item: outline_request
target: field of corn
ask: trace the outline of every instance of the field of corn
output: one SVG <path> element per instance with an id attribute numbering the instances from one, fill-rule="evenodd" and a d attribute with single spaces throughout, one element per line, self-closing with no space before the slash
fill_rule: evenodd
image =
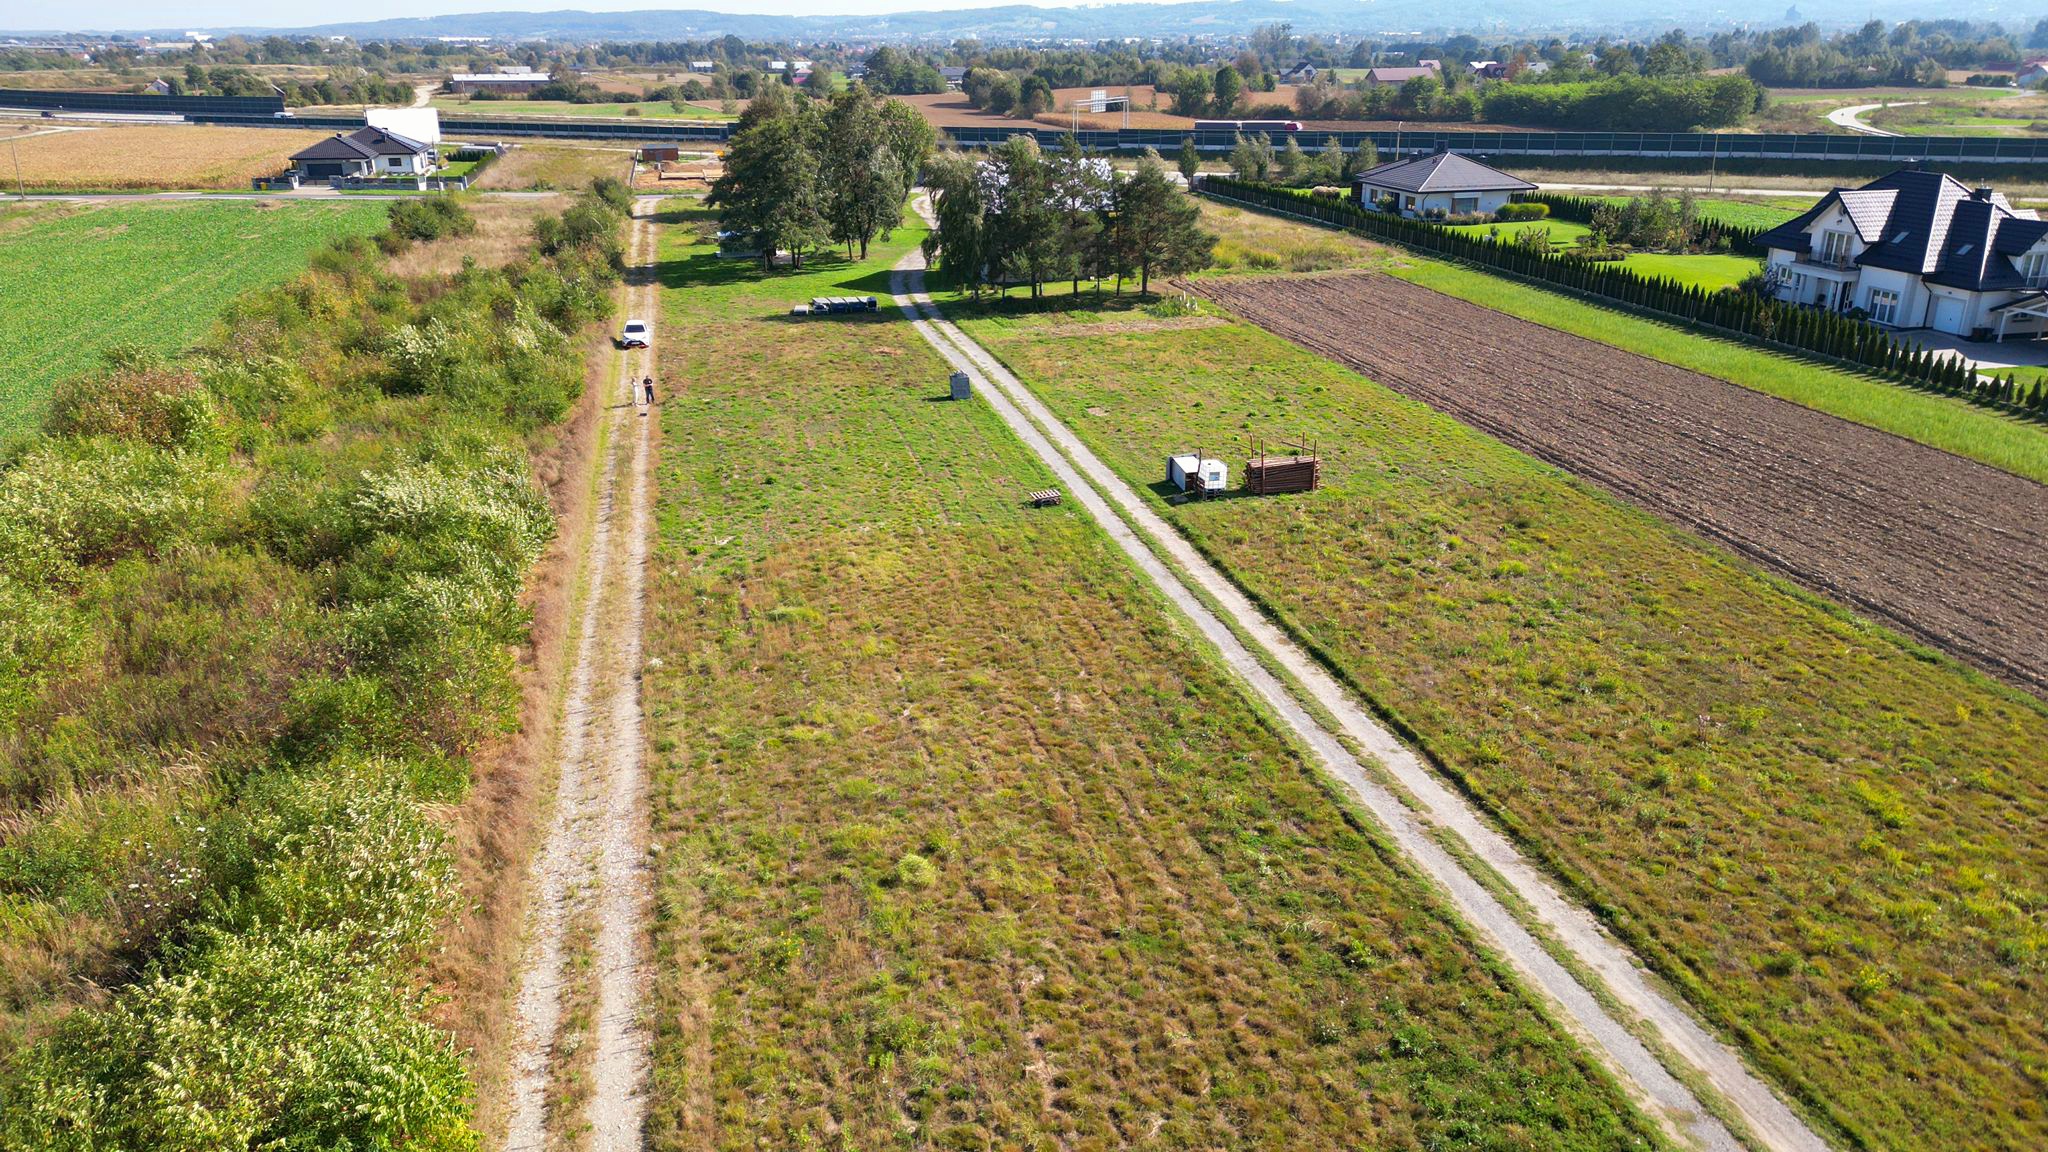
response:
<path id="1" fill-rule="evenodd" d="M 1828 1124 L 1870 1147 L 2011 1148 L 2039 1143 L 2048 1132 L 2048 1045 L 2034 1026 L 2048 984 L 2048 853 L 2032 830 L 2048 815 L 2048 707 L 1817 601 L 1438 414 L 1246 324 L 1149 324 L 1128 306 L 1046 312 L 955 303 L 956 314 L 1102 456 L 1141 489 L 1155 483 L 1164 454 L 1198 444 L 1231 458 L 1251 439 L 1306 431 L 1325 449 L 1327 489 L 1313 496 L 1204 502 L 1169 511 L 1180 528 L 1386 713 L 1700 1009 Z"/>
<path id="2" fill-rule="evenodd" d="M 796 275 L 718 259 L 696 237 L 707 215 L 685 211 L 664 228 L 663 450 L 647 682 L 658 860 L 654 1148 L 1175 1147 L 1614 1149 L 1661 1144 L 1611 1084 L 1463 934 L 1188 637 L 1108 540 L 1076 509 L 1022 506 L 1050 477 L 981 403 L 944 403 L 946 367 L 890 308 L 874 318 L 789 322 L 788 304 L 818 294 L 886 292 L 885 268 L 922 236 L 906 226 L 862 265 L 827 259 Z"/>
<path id="3" fill-rule="evenodd" d="M 30 427 L 40 418 L 55 383 L 94 368 L 104 350 L 125 347 L 160 353 L 179 351 L 203 336 L 226 305 L 247 290 L 287 278 L 304 268 L 309 254 L 338 237 L 367 235 L 382 227 L 387 207 L 383 203 L 289 204 L 229 201 L 210 203 L 39 206 L 0 225 L 0 351 L 0 437 Z"/>

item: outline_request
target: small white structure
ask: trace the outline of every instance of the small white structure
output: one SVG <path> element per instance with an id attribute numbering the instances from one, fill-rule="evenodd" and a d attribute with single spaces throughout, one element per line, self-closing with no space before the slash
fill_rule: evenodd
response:
<path id="1" fill-rule="evenodd" d="M 366 110 L 366 122 L 370 127 L 379 128 L 401 137 L 436 148 L 443 142 L 438 108 L 372 108 Z"/>
<path id="2" fill-rule="evenodd" d="M 1167 480 L 1179 491 L 1197 496 L 1224 492 L 1227 488 L 1227 465 L 1221 460 L 1201 457 L 1197 454 L 1176 454 L 1167 459 Z"/>
<path id="3" fill-rule="evenodd" d="M 1123 94 L 1112 95 L 1105 89 L 1093 89 L 1085 99 L 1077 99 L 1073 104 L 1073 110 L 1085 113 L 1099 113 L 1128 110 L 1131 98 Z"/>

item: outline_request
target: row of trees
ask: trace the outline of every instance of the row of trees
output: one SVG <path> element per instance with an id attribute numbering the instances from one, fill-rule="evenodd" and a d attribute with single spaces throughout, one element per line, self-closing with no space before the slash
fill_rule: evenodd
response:
<path id="1" fill-rule="evenodd" d="M 916 110 L 896 100 L 880 99 L 858 84 L 824 102 L 780 86 L 764 86 L 742 114 L 728 149 L 724 172 L 713 184 L 708 202 L 720 209 L 721 228 L 751 238 L 769 267 L 778 251 L 787 251 L 799 267 L 806 252 L 833 243 L 864 256 L 872 238 L 887 235 L 900 216 L 907 191 L 917 182 L 935 143 L 935 132 Z"/>
<path id="2" fill-rule="evenodd" d="M 1306 153 L 1292 134 L 1277 151 L 1266 134 L 1247 135 L 1239 134 L 1228 160 L 1233 175 L 1244 181 L 1302 187 L 1325 185 L 1349 186 L 1354 176 L 1379 164 L 1377 149 L 1369 139 L 1347 153 L 1333 136 L 1317 154 Z M 1191 179 L 1200 162 L 1191 137 L 1182 143 L 1181 171 Z"/>
<path id="3" fill-rule="evenodd" d="M 1523 194 L 1521 201 L 1544 205 L 1554 218 L 1588 225 L 1595 237 L 1592 247 L 1599 248 L 1618 243 L 1641 249 L 1668 251 L 1714 251 L 1726 249 L 1744 252 L 1760 252 L 1753 242 L 1767 229 L 1729 224 L 1699 212 L 1696 195 L 1688 187 L 1673 195 L 1660 189 L 1616 203 L 1610 200 L 1538 192 Z"/>
<path id="4" fill-rule="evenodd" d="M 1125 278 L 1137 278 L 1141 295 L 1149 293 L 1150 277 L 1179 275 L 1207 267 L 1217 238 L 1198 227 L 1199 207 L 1173 183 L 1159 157 L 1148 150 L 1132 173 L 1118 174 L 1107 160 L 1085 154 L 1070 135 L 1061 151 L 1047 155 L 1030 137 L 1018 136 L 991 150 L 984 159 L 953 151 L 939 156 L 929 166 L 925 183 L 933 190 L 937 225 L 926 245 L 944 273 L 975 295 L 1022 284 L 1037 299 L 1046 283 L 1067 280 L 1078 293 L 1082 280 L 1092 280 L 1099 292 L 1103 279 L 1114 278 L 1120 294 Z"/>
<path id="5" fill-rule="evenodd" d="M 1296 191 L 1212 177 L 1204 182 L 1204 191 L 1223 199 L 1279 210 L 1424 251 L 1437 253 L 1691 323 L 1768 341 L 1826 359 L 1848 362 L 1909 383 L 1992 407 L 2048 416 L 2048 381 L 2032 387 L 1982 377 L 1967 363 L 1932 353 L 1882 327 L 1851 316 L 1799 306 L 1752 292 L 1706 289 L 1636 273 L 1621 266 L 1460 233 L 1425 222 L 1364 210 L 1352 203 L 1306 196 Z"/>

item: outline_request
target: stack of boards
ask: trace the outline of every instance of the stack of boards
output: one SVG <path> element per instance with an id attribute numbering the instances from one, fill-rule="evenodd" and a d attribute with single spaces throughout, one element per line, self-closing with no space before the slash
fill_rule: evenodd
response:
<path id="1" fill-rule="evenodd" d="M 1246 481 L 1249 491 L 1255 494 L 1279 494 L 1314 491 L 1319 487 L 1320 471 L 1319 455 L 1291 455 L 1287 456 L 1257 456 L 1248 461 L 1246 468 Z"/>

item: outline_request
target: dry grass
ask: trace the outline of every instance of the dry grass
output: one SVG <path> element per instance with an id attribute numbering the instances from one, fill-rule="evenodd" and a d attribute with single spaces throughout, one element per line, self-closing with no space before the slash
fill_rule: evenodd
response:
<path id="1" fill-rule="evenodd" d="M 570 199 L 566 195 L 515 199 L 470 197 L 467 202 L 478 225 L 476 233 L 465 237 L 450 236 L 428 243 L 416 244 L 389 261 L 393 272 L 407 277 L 451 274 L 461 270 L 467 260 L 484 267 L 500 267 L 532 252 L 534 223 L 543 216 L 561 211 Z"/>
<path id="2" fill-rule="evenodd" d="M 585 187 L 598 175 L 625 179 L 632 165 L 633 150 L 614 146 L 522 143 L 487 168 L 474 187 L 486 190 L 564 190 Z"/>
<path id="3" fill-rule="evenodd" d="M 1219 236 L 1213 271 L 1220 273 L 1285 271 L 1308 272 L 1382 267 L 1396 258 L 1393 251 L 1361 236 L 1332 229 L 1307 228 L 1271 214 L 1244 210 L 1205 199 L 1200 201 L 1203 227 Z"/>
<path id="4" fill-rule="evenodd" d="M 1424 747 L 1440 765 L 1709 1018 L 1859 1147 L 2039 1148 L 2048 1132 L 2048 1048 L 2038 1027 L 2048 979 L 2048 849 L 2037 832 L 2048 811 L 2048 707 L 1833 609 L 1693 538 L 1299 348 L 1246 325 L 1095 337 L 1083 344 L 1056 337 L 1120 313 L 1006 311 L 964 323 L 1131 483 L 1150 486 L 1166 450 L 1189 443 L 1223 445 L 1304 431 L 1324 446 L 1328 489 L 1310 496 L 1205 502 L 1161 511 Z"/>
<path id="5" fill-rule="evenodd" d="M 654 1148 L 1418 1148 L 1620 1148 L 1657 1145 L 1646 1125 L 1437 907 L 1184 634 L 1083 513 L 1022 508 L 1022 495 L 1049 477 L 984 405 L 937 403 L 946 369 L 892 310 L 870 320 L 789 323 L 787 302 L 823 292 L 882 291 L 881 271 L 921 234 L 905 227 L 864 266 L 832 260 L 774 277 L 725 261 L 672 226 L 665 240 L 664 444 L 647 692 L 659 864 L 652 1141 Z"/>
<path id="6" fill-rule="evenodd" d="M 291 154 L 324 138 L 326 132 L 175 124 L 85 126 L 44 123 L 27 125 L 28 133 L 6 131 L 18 125 L 0 126 L 0 141 L 19 153 L 22 177 L 30 190 L 106 190 L 247 189 L 252 178 L 283 171 Z M 0 166 L 0 178 L 13 185 L 12 154 Z"/>

